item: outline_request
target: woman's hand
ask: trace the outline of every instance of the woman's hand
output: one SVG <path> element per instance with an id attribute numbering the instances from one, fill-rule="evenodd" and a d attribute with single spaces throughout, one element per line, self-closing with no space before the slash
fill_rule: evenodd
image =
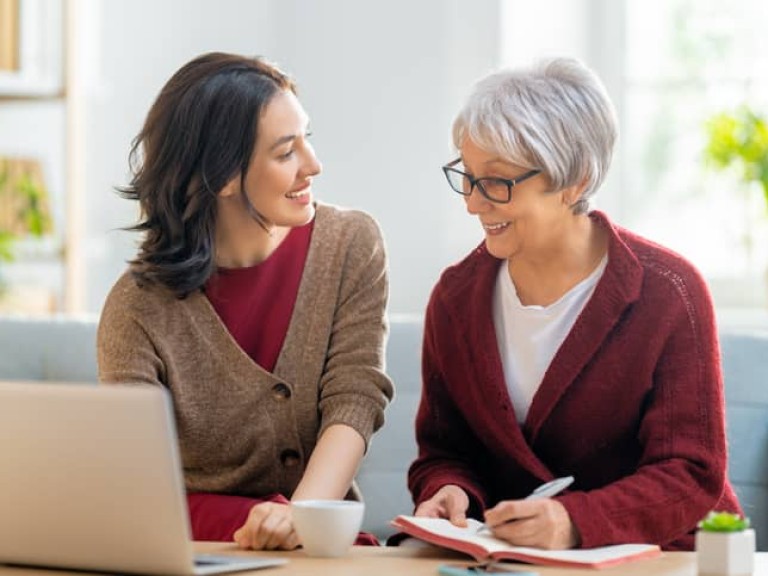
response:
<path id="1" fill-rule="evenodd" d="M 536 547 L 546 549 L 567 549 L 576 547 L 579 542 L 578 532 L 564 506 L 555 499 L 546 498 L 534 500 L 505 500 L 485 512 L 485 520 L 494 535 L 514 545 Z"/>
<path id="2" fill-rule="evenodd" d="M 469 506 L 469 499 L 465 491 L 457 485 L 445 485 L 438 490 L 430 499 L 423 502 L 418 506 L 415 512 L 416 516 L 439 518 L 446 518 L 453 524 L 460 527 L 467 527 L 466 513 Z"/>
<path id="3" fill-rule="evenodd" d="M 234 540 L 241 549 L 272 550 L 276 549 L 289 550 L 297 548 L 300 543 L 293 526 L 291 509 L 289 505 L 270 502 L 263 502 L 252 507 L 245 524 L 234 533 Z"/>

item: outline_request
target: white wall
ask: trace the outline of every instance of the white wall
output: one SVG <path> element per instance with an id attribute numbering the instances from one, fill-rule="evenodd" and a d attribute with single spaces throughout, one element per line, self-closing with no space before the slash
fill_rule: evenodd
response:
<path id="1" fill-rule="evenodd" d="M 391 273 L 391 313 L 421 313 L 440 270 L 472 249 L 481 239 L 479 227 L 464 211 L 461 199 L 449 191 L 439 167 L 451 158 L 450 122 L 473 81 L 497 66 L 500 52 L 500 15 L 502 0 L 391 0 L 387 2 L 280 0 L 163 0 L 81 0 L 77 5 L 86 13 L 81 21 L 76 63 L 82 71 L 82 84 L 74 88 L 83 96 L 83 119 L 78 125 L 83 148 L 83 197 L 86 210 L 83 246 L 85 309 L 98 312 L 110 287 L 135 251 L 136 237 L 118 229 L 136 221 L 136 206 L 113 193 L 113 187 L 127 181 L 127 151 L 156 93 L 176 68 L 201 52 L 219 50 L 264 55 L 277 62 L 298 80 L 301 100 L 312 118 L 315 148 L 326 170 L 316 182 L 317 196 L 324 201 L 368 210 L 381 223 L 389 250 Z"/>
<path id="2" fill-rule="evenodd" d="M 128 181 L 128 154 L 131 142 L 140 129 L 145 115 L 162 85 L 178 67 L 199 53 L 216 50 L 255 54 L 267 51 L 271 35 L 270 2 L 255 2 L 247 0 L 166 0 L 159 2 L 152 0 L 81 0 L 74 4 L 82 14 L 76 39 L 75 65 L 80 71 L 80 84 L 72 87 L 80 99 L 80 117 L 73 140 L 81 143 L 82 189 L 74 192 L 80 195 L 84 213 L 84 229 L 81 250 L 84 278 L 74 284 L 82 286 L 85 292 L 81 304 L 87 311 L 98 312 L 109 289 L 136 251 L 137 235 L 120 230 L 136 222 L 138 213 L 136 204 L 119 197 L 113 188 Z"/>
<path id="3" fill-rule="evenodd" d="M 368 2 L 341 0 L 318 2 L 276 1 L 275 16 L 279 31 L 274 53 L 300 82 L 299 91 L 312 118 L 316 148 L 326 168 L 316 187 L 325 201 L 367 209 L 380 221 L 390 252 L 392 312 L 421 312 L 441 270 L 470 250 L 480 239 L 479 226 L 464 214 L 463 201 L 449 189 L 440 168 L 453 154 L 450 143 L 450 123 L 472 81 L 494 67 L 498 60 L 498 3 L 494 0 L 473 1 L 447 0 Z"/>
<path id="4" fill-rule="evenodd" d="M 526 66 L 539 59 L 560 56 L 566 56 L 580 59 L 598 73 L 616 107 L 621 128 L 623 111 L 623 60 L 614 56 L 623 51 L 624 39 L 624 2 L 613 0 L 541 0 L 537 3 L 526 0 L 506 0 L 501 2 L 504 31 L 502 35 L 501 58 L 503 66 Z M 594 206 L 609 213 L 614 221 L 621 223 L 625 220 L 626 205 L 622 200 L 622 191 L 620 179 L 623 156 L 622 143 L 620 138 L 615 151 L 612 168 L 593 202 Z"/>

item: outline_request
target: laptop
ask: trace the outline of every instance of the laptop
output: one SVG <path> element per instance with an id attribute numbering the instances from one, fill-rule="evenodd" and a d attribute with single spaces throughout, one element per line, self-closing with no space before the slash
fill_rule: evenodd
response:
<path id="1" fill-rule="evenodd" d="M 62 383 L 4 382 L 0 384 L 0 563 L 138 574 L 206 575 L 271 567 L 287 563 L 285 559 L 274 557 L 194 556 L 170 396 L 166 390 L 153 386 L 104 386 Z"/>

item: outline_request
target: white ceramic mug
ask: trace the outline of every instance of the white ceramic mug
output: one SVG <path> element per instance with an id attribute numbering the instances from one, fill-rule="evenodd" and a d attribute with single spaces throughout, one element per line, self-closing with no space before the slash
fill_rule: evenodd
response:
<path id="1" fill-rule="evenodd" d="M 303 500 L 291 502 L 294 526 L 306 554 L 311 556 L 324 557 L 337 557 L 345 555 L 356 539 L 361 526 L 364 512 L 364 506 L 362 502 L 339 500 Z"/>

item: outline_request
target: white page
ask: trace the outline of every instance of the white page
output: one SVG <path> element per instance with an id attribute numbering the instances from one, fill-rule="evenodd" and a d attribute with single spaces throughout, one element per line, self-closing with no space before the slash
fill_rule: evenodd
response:
<path id="1" fill-rule="evenodd" d="M 653 545 L 643 544 L 624 544 L 588 549 L 548 550 L 537 548 L 514 546 L 500 539 L 487 535 L 477 533 L 483 524 L 473 519 L 468 519 L 468 524 L 466 528 L 457 527 L 445 519 L 402 516 L 410 523 L 434 534 L 450 539 L 466 541 L 484 547 L 490 554 L 503 551 L 516 553 L 531 556 L 538 558 L 581 563 L 599 563 L 633 555 L 657 548 Z"/>

